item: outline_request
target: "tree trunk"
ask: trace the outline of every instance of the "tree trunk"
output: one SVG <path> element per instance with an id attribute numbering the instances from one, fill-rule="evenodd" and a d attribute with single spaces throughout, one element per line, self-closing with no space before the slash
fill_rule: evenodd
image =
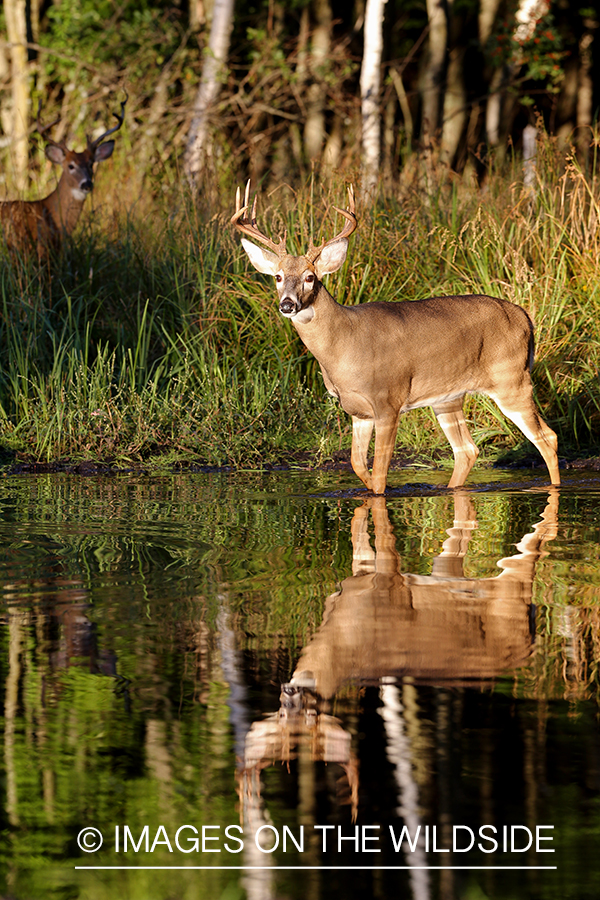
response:
<path id="1" fill-rule="evenodd" d="M 447 165 L 451 166 L 456 155 L 467 118 L 467 105 L 466 92 L 463 75 L 464 48 L 456 47 L 451 51 L 448 65 L 446 91 L 444 97 L 441 143 L 441 158 Z"/>
<path id="2" fill-rule="evenodd" d="M 422 136 L 426 143 L 432 137 L 436 135 L 440 124 L 441 98 L 445 70 L 448 39 L 448 26 L 444 0 L 427 0 L 427 9 L 429 24 L 429 38 L 428 55 L 423 84 L 422 113 Z"/>
<path id="3" fill-rule="evenodd" d="M 517 26 L 514 32 L 514 37 L 520 44 L 531 39 L 539 21 L 547 14 L 550 7 L 550 0 L 519 0 L 519 4 L 515 16 Z"/>
<path id="4" fill-rule="evenodd" d="M 29 9 L 29 21 L 31 33 L 31 39 L 33 43 L 39 43 L 40 31 L 40 12 L 41 0 L 30 0 Z"/>
<path id="5" fill-rule="evenodd" d="M 215 0 L 209 42 L 204 61 L 202 74 L 194 106 L 194 114 L 191 124 L 184 159 L 184 170 L 192 187 L 197 188 L 199 175 L 211 149 L 209 139 L 209 118 L 211 109 L 219 93 L 228 53 L 233 20 L 234 0 Z"/>
<path id="6" fill-rule="evenodd" d="M 209 27 L 212 21 L 213 9 L 214 5 L 213 0 L 189 0 L 188 8 L 189 22 L 190 30 L 195 33 L 199 32 L 204 27 Z"/>
<path id="7" fill-rule="evenodd" d="M 11 156 L 14 169 L 15 186 L 21 191 L 25 189 L 27 183 L 28 163 L 28 128 L 29 106 L 28 62 L 26 45 L 27 41 L 26 0 L 4 0 L 4 6 L 8 40 L 11 45 L 12 119 L 12 131 L 13 143 Z"/>
<path id="8" fill-rule="evenodd" d="M 462 24 L 461 20 L 454 15 L 454 0 L 448 0 L 447 6 L 448 14 L 448 28 L 452 48 L 449 53 L 443 107 L 442 130 L 440 144 L 440 159 L 450 167 L 456 155 L 461 137 L 463 133 L 467 116 L 467 102 L 463 68 L 465 48 L 461 40 Z"/>
<path id="9" fill-rule="evenodd" d="M 323 153 L 322 162 L 322 173 L 325 178 L 330 178 L 335 172 L 339 165 L 343 144 L 343 125 L 341 116 L 336 112 L 334 119 Z"/>
<path id="10" fill-rule="evenodd" d="M 556 119 L 558 126 L 557 135 L 559 147 L 564 148 L 572 141 L 572 136 L 576 126 L 576 116 L 579 79 L 579 56 L 572 56 L 566 62 L 564 68 L 565 73 L 561 86 L 560 93 L 557 98 Z"/>
<path id="11" fill-rule="evenodd" d="M 499 135 L 501 104 L 501 86 L 503 78 L 503 69 L 494 69 L 491 80 L 487 102 L 485 106 L 485 129 L 488 143 L 492 148 L 498 145 Z M 480 0 L 480 5 L 478 19 L 478 34 L 481 49 L 485 48 L 490 37 L 500 2 L 500 0 Z"/>
<path id="12" fill-rule="evenodd" d="M 492 80 L 486 112 L 486 128 L 488 141 L 490 145 L 498 148 L 498 157 L 502 158 L 505 151 L 505 137 L 509 130 L 516 99 L 508 94 L 504 88 L 511 84 L 522 64 L 517 54 L 513 54 L 502 68 L 496 71 Z M 513 37 L 520 45 L 531 39 L 539 22 L 548 11 L 551 0 L 520 0 L 515 16 Z"/>
<path id="13" fill-rule="evenodd" d="M 373 193 L 377 185 L 379 173 L 381 124 L 380 105 L 381 62 L 383 43 L 382 28 L 383 24 L 385 0 L 367 0 L 365 14 L 363 59 L 360 79 L 362 119 L 362 153 L 363 189 L 368 193 Z"/>
<path id="14" fill-rule="evenodd" d="M 307 115 L 304 130 L 304 144 L 306 156 L 309 160 L 316 160 L 321 154 L 326 132 L 325 123 L 325 94 L 323 82 L 324 69 L 327 65 L 330 52 L 332 14 L 329 0 L 313 0 L 312 7 L 315 23 L 312 35 L 309 61 L 308 66 L 312 81 L 307 91 Z"/>
<path id="15" fill-rule="evenodd" d="M 500 4 L 500 0 L 480 0 L 480 5 L 478 17 L 478 29 L 480 45 L 483 49 L 491 34 L 498 8 Z"/>
<path id="16" fill-rule="evenodd" d="M 397 97 L 394 90 L 389 90 L 385 104 L 383 122 L 383 158 L 381 168 L 384 186 L 386 192 L 393 190 L 393 181 L 397 171 L 396 162 L 397 139 L 398 131 L 396 120 Z"/>
<path id="17" fill-rule="evenodd" d="M 391 68 L 390 73 L 396 92 L 402 113 L 404 122 L 405 142 L 406 151 L 410 152 L 412 148 L 412 144 L 414 127 L 413 119 L 408 98 L 406 93 L 401 75 L 396 69 Z"/>
<path id="18" fill-rule="evenodd" d="M 537 137 L 537 130 L 534 125 L 528 124 L 523 131 L 523 157 L 524 187 L 532 192 L 536 182 Z"/>
<path id="19" fill-rule="evenodd" d="M 502 101 L 503 83 L 506 79 L 506 67 L 502 67 L 495 70 L 490 86 L 490 91 L 486 107 L 485 119 L 486 125 L 486 133 L 488 144 L 492 147 L 497 147 L 500 140 L 500 128 Z"/>
<path id="20" fill-rule="evenodd" d="M 579 42 L 579 54 L 580 60 L 577 90 L 577 132 L 576 140 L 579 159 L 585 165 L 588 159 L 590 146 L 592 139 L 593 97 L 592 64 L 592 53 L 591 46 L 594 38 L 593 29 L 595 24 L 593 20 L 584 20 L 585 30 Z"/>

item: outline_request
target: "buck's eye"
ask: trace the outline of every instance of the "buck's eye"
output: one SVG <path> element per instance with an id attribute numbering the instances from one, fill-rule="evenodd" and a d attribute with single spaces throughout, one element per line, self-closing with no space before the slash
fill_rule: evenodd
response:
<path id="1" fill-rule="evenodd" d="M 68 167 L 71 172 L 75 170 L 75 166 L 72 162 Z"/>
<path id="2" fill-rule="evenodd" d="M 315 277 L 313 274 L 307 274 L 305 278 L 305 282 L 310 285 L 314 283 Z"/>
<path id="3" fill-rule="evenodd" d="M 276 281 L 278 284 L 282 283 L 283 279 L 283 276 L 280 274 L 276 274 L 275 279 L 276 277 Z"/>

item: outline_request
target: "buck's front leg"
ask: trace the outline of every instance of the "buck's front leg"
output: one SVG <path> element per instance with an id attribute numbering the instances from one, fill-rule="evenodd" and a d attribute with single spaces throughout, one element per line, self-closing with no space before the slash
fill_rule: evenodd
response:
<path id="1" fill-rule="evenodd" d="M 368 500 L 364 500 L 362 504 L 355 509 L 351 524 L 351 537 L 353 553 L 352 570 L 352 576 L 368 574 L 375 572 L 375 552 L 371 545 L 368 528 L 369 520 L 369 509 Z"/>
<path id="2" fill-rule="evenodd" d="M 372 474 L 372 491 L 376 494 L 384 494 L 386 489 L 387 477 L 389 467 L 393 453 L 398 426 L 398 414 L 392 414 L 391 416 L 377 421 L 375 425 L 375 444 Z"/>
<path id="3" fill-rule="evenodd" d="M 353 428 L 352 437 L 351 462 L 353 470 L 369 490 L 372 490 L 372 479 L 367 464 L 369 447 L 374 425 L 374 421 L 370 419 L 359 418 L 352 415 L 352 424 Z"/>

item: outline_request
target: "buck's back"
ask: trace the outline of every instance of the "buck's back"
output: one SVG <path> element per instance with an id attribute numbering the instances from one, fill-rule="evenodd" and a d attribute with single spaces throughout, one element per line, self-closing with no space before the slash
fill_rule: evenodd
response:
<path id="1" fill-rule="evenodd" d="M 384 358 L 388 358 L 393 346 L 402 346 L 403 365 L 427 366 L 459 356 L 463 365 L 493 366 L 496 361 L 523 357 L 524 365 L 530 366 L 533 352 L 533 325 L 526 311 L 517 305 L 503 299 L 480 295 L 436 297 L 413 301 L 396 301 L 367 303 L 344 308 L 348 313 L 349 335 L 345 336 L 349 341 L 360 345 L 368 340 L 374 352 L 385 353 Z"/>

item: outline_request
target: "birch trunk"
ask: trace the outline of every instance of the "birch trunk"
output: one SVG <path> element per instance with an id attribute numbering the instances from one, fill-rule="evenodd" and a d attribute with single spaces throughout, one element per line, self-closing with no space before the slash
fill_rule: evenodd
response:
<path id="1" fill-rule="evenodd" d="M 505 135 L 510 126 L 511 115 L 514 109 L 514 98 L 510 98 L 505 89 L 511 84 L 522 64 L 518 52 L 508 59 L 503 68 L 496 71 L 492 80 L 486 112 L 486 128 L 489 145 L 498 147 L 499 158 L 502 158 L 505 149 L 504 144 Z M 520 0 L 515 16 L 515 26 L 512 37 L 521 45 L 531 39 L 539 22 L 548 11 L 551 0 Z M 481 34 L 482 23 L 480 19 L 479 25 Z"/>
<path id="2" fill-rule="evenodd" d="M 382 28 L 383 23 L 385 0 L 367 0 L 365 14 L 363 62 L 362 62 L 360 82 L 362 121 L 362 152 L 363 190 L 368 194 L 374 191 L 378 181 L 380 157 L 381 128 L 380 105 L 381 65 L 383 42 Z"/>
<path id="3" fill-rule="evenodd" d="M 483 48 L 490 37 L 500 2 L 500 0 L 480 0 L 480 5 L 478 17 L 478 31 L 480 44 Z"/>
<path id="4" fill-rule="evenodd" d="M 525 189 L 534 190 L 536 179 L 537 140 L 537 128 L 531 124 L 526 126 L 523 132 L 523 160 L 524 182 Z"/>
<path id="5" fill-rule="evenodd" d="M 485 119 L 486 125 L 486 132 L 488 144 L 492 147 L 497 147 L 500 141 L 500 129 L 502 102 L 502 87 L 506 75 L 504 67 L 495 70 L 490 86 L 490 91 L 486 107 Z"/>
<path id="6" fill-rule="evenodd" d="M 29 99 L 27 44 L 26 0 L 4 0 L 4 6 L 8 40 L 10 44 L 12 99 L 12 158 L 15 185 L 19 191 L 24 190 L 27 184 L 28 162 L 28 121 Z"/>
<path id="7" fill-rule="evenodd" d="M 210 113 L 219 93 L 226 65 L 233 22 L 234 0 L 215 0 L 209 42 L 204 61 L 202 74 L 194 106 L 194 114 L 191 124 L 184 159 L 184 170 L 192 187 L 197 187 L 198 178 L 206 160 L 210 155 Z"/>

